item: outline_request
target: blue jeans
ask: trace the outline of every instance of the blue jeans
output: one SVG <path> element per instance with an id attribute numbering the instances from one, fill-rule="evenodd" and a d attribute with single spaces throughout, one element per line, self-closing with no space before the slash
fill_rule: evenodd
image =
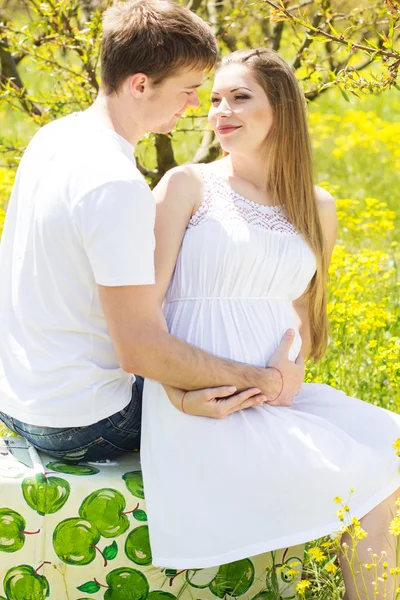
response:
<path id="1" fill-rule="evenodd" d="M 142 377 L 136 377 L 136 381 L 133 385 L 131 402 L 122 410 L 98 422 L 88 426 L 59 428 L 35 426 L 20 421 L 0 412 L 0 420 L 15 433 L 27 439 L 30 444 L 49 455 L 65 462 L 94 461 L 112 459 L 122 454 L 138 450 L 140 445 L 143 381 Z"/>

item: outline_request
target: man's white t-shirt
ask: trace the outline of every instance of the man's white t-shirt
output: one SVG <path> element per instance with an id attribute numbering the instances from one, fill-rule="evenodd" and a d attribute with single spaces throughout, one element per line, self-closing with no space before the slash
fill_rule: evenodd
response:
<path id="1" fill-rule="evenodd" d="M 58 427 L 81 426 L 94 423 L 124 408 L 130 401 L 134 376 L 123 371 L 118 362 L 99 300 L 97 284 L 104 286 L 142 285 L 154 283 L 154 234 L 155 200 L 146 182 L 136 167 L 131 143 L 110 129 L 101 129 L 87 112 L 70 115 L 45 126 L 34 136 L 21 161 L 7 212 L 0 250 L 0 411 L 29 424 Z"/>

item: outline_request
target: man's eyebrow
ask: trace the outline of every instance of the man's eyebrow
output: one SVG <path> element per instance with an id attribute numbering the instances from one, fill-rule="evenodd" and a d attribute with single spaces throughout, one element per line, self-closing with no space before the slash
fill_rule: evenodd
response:
<path id="1" fill-rule="evenodd" d="M 195 89 L 201 87 L 202 83 L 198 84 L 194 84 L 190 86 L 186 86 L 187 89 Z"/>

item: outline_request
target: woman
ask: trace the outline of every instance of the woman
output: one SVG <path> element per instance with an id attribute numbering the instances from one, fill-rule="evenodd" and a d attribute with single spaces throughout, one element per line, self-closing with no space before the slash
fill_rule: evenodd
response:
<path id="1" fill-rule="evenodd" d="M 318 360 L 324 353 L 327 341 L 326 274 L 336 235 L 335 203 L 326 191 L 313 187 L 311 157 L 303 97 L 292 71 L 283 60 L 271 50 L 238 51 L 225 58 L 217 71 L 212 94 L 209 119 L 226 156 L 210 165 L 184 166 L 168 172 L 157 188 L 157 284 L 170 332 L 216 355 L 265 367 L 288 327 L 297 331 L 288 357 L 310 356 Z M 224 419 L 211 419 L 184 414 L 196 392 L 190 392 L 180 401 L 170 401 L 164 388 L 156 382 L 146 381 L 143 406 L 142 463 L 154 564 L 176 568 L 205 568 L 314 539 L 340 529 L 333 497 L 347 498 L 352 487 L 351 514 L 364 520 L 369 536 L 358 548 L 362 560 L 371 561 L 365 547 L 387 551 L 389 564 L 394 552 L 385 536 L 399 485 L 398 460 L 391 446 L 400 433 L 400 417 L 321 384 L 305 384 L 289 406 L 281 406 L 278 400 L 233 413 Z M 347 568 L 343 568 L 349 599 L 356 597 Z"/>

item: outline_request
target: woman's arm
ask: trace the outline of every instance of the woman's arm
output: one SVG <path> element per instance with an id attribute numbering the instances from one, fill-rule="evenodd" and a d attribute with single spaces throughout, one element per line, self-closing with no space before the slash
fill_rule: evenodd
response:
<path id="1" fill-rule="evenodd" d="M 155 226 L 156 244 L 155 256 L 156 290 L 157 301 L 161 307 L 171 280 L 187 226 L 191 217 L 202 203 L 203 193 L 203 184 L 201 175 L 195 168 L 188 166 L 182 166 L 168 171 L 153 191 L 156 201 L 156 222 Z M 234 394 L 236 388 L 222 387 L 186 392 L 183 407 L 182 402 L 184 390 L 165 385 L 163 386 L 172 404 L 179 410 L 183 409 L 189 414 L 202 416 L 223 417 L 234 412 L 265 402 L 267 398 L 261 394 L 259 389 L 251 388 L 240 393 Z"/>
<path id="2" fill-rule="evenodd" d="M 320 219 L 324 235 L 326 240 L 327 258 L 327 269 L 329 266 L 332 254 L 335 245 L 337 234 L 337 219 L 335 202 L 331 195 L 327 191 L 319 187 L 315 188 L 319 211 Z M 309 354 L 311 347 L 311 342 L 308 315 L 308 295 L 307 290 L 304 294 L 293 302 L 293 306 L 297 314 L 299 322 L 299 330 L 302 341 L 302 345 L 300 353 L 305 360 Z"/>
<path id="3" fill-rule="evenodd" d="M 158 301 L 161 307 L 174 271 L 177 259 L 187 226 L 191 217 L 201 204 L 203 196 L 203 184 L 201 176 L 194 166 L 180 166 L 167 172 L 153 191 L 156 201 L 156 222 L 155 226 L 156 244 L 155 257 L 156 291 Z"/>

